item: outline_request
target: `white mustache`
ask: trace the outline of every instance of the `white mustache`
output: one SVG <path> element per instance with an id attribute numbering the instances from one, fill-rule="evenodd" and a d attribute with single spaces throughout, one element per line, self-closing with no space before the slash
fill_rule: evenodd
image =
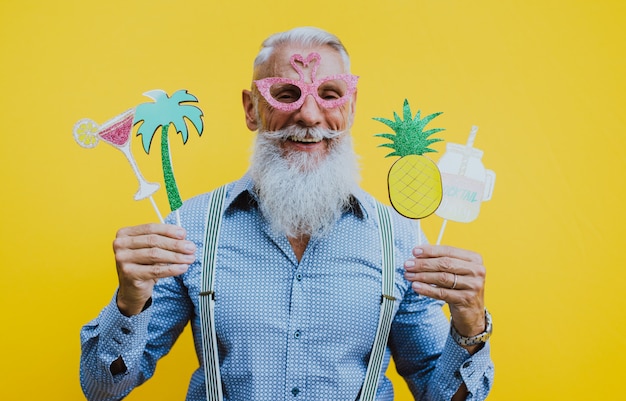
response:
<path id="1" fill-rule="evenodd" d="M 260 133 L 269 139 L 285 141 L 289 139 L 301 140 L 308 139 L 315 141 L 320 141 L 324 139 L 332 139 L 337 137 L 346 131 L 331 130 L 318 127 L 310 127 L 306 128 L 295 125 L 291 125 L 283 129 L 274 131 L 263 131 Z"/>

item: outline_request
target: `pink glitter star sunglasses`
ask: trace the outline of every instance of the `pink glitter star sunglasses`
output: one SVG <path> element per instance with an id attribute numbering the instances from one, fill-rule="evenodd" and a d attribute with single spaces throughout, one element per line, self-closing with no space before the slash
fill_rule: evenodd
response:
<path id="1" fill-rule="evenodd" d="M 316 80 L 316 74 L 321 58 L 318 53 L 314 52 L 308 55 L 306 59 L 299 54 L 291 55 L 290 63 L 299 75 L 299 81 L 282 77 L 271 77 L 253 81 L 263 97 L 272 107 L 285 112 L 290 112 L 300 108 L 308 95 L 312 95 L 320 107 L 328 109 L 340 106 L 349 100 L 350 96 L 356 91 L 358 76 L 347 74 L 335 74 Z M 305 83 L 302 67 L 306 67 L 313 62 L 311 73 L 312 83 Z"/>

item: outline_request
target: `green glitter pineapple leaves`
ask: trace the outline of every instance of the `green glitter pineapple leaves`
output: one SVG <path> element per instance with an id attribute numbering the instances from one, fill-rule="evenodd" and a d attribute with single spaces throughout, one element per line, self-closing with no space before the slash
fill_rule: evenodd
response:
<path id="1" fill-rule="evenodd" d="M 137 105 L 133 124 L 140 124 L 137 134 L 142 136 L 142 141 L 145 152 L 149 154 L 151 144 L 157 129 L 161 126 L 161 154 L 163 173 L 169 203 L 172 211 L 176 210 L 181 206 L 182 202 L 174 176 L 168 138 L 169 125 L 174 125 L 176 132 L 180 133 L 184 144 L 188 141 L 188 130 L 185 118 L 191 122 L 200 136 L 203 130 L 202 112 L 197 106 L 185 104 L 191 102 L 197 102 L 197 98 L 184 90 L 178 90 L 170 97 L 163 90 L 152 90 L 143 94 L 154 100 L 154 102 Z"/>
<path id="2" fill-rule="evenodd" d="M 443 140 L 439 138 L 430 138 L 433 134 L 445 130 L 441 128 L 423 130 L 429 122 L 442 113 L 438 112 L 427 116 L 422 119 L 419 111 L 413 116 L 408 102 L 405 98 L 403 106 L 403 119 L 394 111 L 394 120 L 378 117 L 373 119 L 385 124 L 395 132 L 393 133 L 383 133 L 374 135 L 387 139 L 392 143 L 385 143 L 378 146 L 394 149 L 386 157 L 396 156 L 401 157 L 391 167 L 388 176 L 388 184 L 389 196 L 392 206 L 403 216 L 414 219 L 420 219 L 426 217 L 434 212 L 440 204 L 442 196 L 441 176 L 437 167 L 431 160 L 423 156 L 423 153 L 436 152 L 428 146 Z"/>

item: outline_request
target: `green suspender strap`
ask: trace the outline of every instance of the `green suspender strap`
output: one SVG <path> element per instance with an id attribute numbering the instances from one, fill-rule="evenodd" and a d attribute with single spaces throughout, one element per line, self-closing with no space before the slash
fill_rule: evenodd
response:
<path id="1" fill-rule="evenodd" d="M 360 401 L 374 401 L 380 376 L 393 316 L 394 302 L 397 299 L 393 296 L 395 263 L 394 262 L 394 250 L 393 231 L 391 217 L 388 208 L 378 202 L 376 204 L 379 223 L 379 230 L 382 252 L 382 295 L 379 322 L 373 347 L 371 352 L 365 379 L 361 392 Z"/>
<path id="2" fill-rule="evenodd" d="M 208 206 L 203 253 L 203 264 L 201 289 L 199 302 L 202 339 L 203 358 L 205 377 L 205 383 L 208 401 L 219 401 L 223 400 L 215 325 L 214 313 L 215 299 L 214 284 L 215 268 L 217 255 L 218 241 L 222 219 L 222 214 L 226 191 L 226 186 L 221 186 L 213 192 Z"/>
<path id="3" fill-rule="evenodd" d="M 202 284 L 200 295 L 200 306 L 203 358 L 205 375 L 205 382 L 208 401 L 223 401 L 214 315 L 214 305 L 215 301 L 214 284 L 215 266 L 217 254 L 217 241 L 219 236 L 225 193 L 225 185 L 214 191 L 208 206 L 203 259 Z M 388 209 L 383 205 L 377 202 L 377 210 L 379 222 L 382 253 L 382 300 L 378 327 L 368 366 L 364 383 L 361 392 L 360 401 L 373 401 L 375 398 L 393 315 L 394 303 L 393 291 L 394 283 L 394 257 L 393 236 L 391 218 Z"/>

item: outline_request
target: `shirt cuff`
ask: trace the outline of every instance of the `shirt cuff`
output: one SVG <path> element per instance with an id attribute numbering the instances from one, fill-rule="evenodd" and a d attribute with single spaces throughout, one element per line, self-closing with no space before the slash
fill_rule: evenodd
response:
<path id="1" fill-rule="evenodd" d="M 137 315 L 127 317 L 120 312 L 116 302 L 117 296 L 117 291 L 111 301 L 103 310 L 99 319 L 100 336 L 99 347 L 99 354 L 101 359 L 107 366 L 107 372 L 113 362 L 117 360 L 121 357 L 127 369 L 124 373 L 127 373 L 137 367 L 144 349 L 147 339 L 148 325 L 154 308 L 150 306 Z"/>
<path id="2" fill-rule="evenodd" d="M 456 343 L 449 334 L 440 359 L 441 377 L 445 379 L 440 381 L 442 393 L 447 394 L 454 395 L 458 389 L 460 385 L 464 382 L 470 394 L 474 395 L 481 394 L 484 380 L 491 366 L 490 349 L 490 344 L 488 340 L 481 349 L 472 355 L 465 349 Z"/>

